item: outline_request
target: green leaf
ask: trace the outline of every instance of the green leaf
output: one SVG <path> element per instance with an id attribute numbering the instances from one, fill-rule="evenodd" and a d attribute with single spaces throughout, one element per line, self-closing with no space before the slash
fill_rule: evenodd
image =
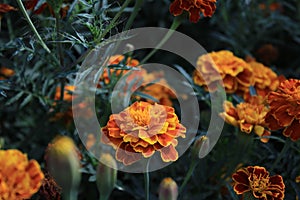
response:
<path id="1" fill-rule="evenodd" d="M 20 105 L 20 110 L 22 108 L 29 103 L 32 99 L 33 95 L 31 94 L 29 94 L 23 101 Z"/>
<path id="2" fill-rule="evenodd" d="M 22 90 L 21 92 L 20 92 L 16 95 L 8 100 L 5 105 L 7 105 L 7 106 L 15 102 L 21 98 L 24 93 Z"/>

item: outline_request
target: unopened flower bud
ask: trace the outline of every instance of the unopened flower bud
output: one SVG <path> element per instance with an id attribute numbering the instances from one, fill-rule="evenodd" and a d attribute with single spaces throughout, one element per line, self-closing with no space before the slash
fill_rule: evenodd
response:
<path id="1" fill-rule="evenodd" d="M 202 158 L 203 158 L 208 154 L 209 148 L 209 138 L 206 136 L 201 136 L 201 137 L 197 139 L 194 143 L 193 147 L 192 148 L 192 152 L 193 158 L 197 157 L 201 159 Z"/>
<path id="2" fill-rule="evenodd" d="M 106 153 L 105 153 L 101 155 L 99 165 L 98 163 L 96 178 L 97 186 L 102 200 L 103 199 L 108 199 L 115 186 L 117 178 L 117 164 L 115 160 L 110 154 Z"/>
<path id="3" fill-rule="evenodd" d="M 176 183 L 173 179 L 168 177 L 169 178 L 164 178 L 160 184 L 159 189 L 159 200 L 176 200 L 178 195 L 178 187 Z"/>
<path id="4" fill-rule="evenodd" d="M 46 159 L 48 170 L 57 183 L 62 189 L 64 199 L 75 199 L 77 194 L 77 189 L 80 183 L 81 176 L 80 169 L 80 161 L 79 156 L 77 151 L 78 151 L 72 139 L 66 136 L 60 136 L 55 138 L 52 143 L 48 145 L 46 155 Z"/>

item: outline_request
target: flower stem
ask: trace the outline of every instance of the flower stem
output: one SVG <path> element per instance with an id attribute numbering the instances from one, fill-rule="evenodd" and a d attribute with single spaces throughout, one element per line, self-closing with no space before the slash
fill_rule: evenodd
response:
<path id="1" fill-rule="evenodd" d="M 63 200 L 77 200 L 77 191 L 76 190 L 73 190 L 69 191 L 65 193 L 63 193 Z"/>
<path id="2" fill-rule="evenodd" d="M 159 43 L 156 47 L 156 48 L 151 51 L 140 63 L 141 64 L 143 64 L 157 52 L 157 50 L 159 50 L 165 43 L 173 34 L 176 29 L 178 28 L 181 23 L 181 18 L 179 17 L 175 17 L 175 18 L 170 28 L 167 33 Z"/>
<path id="3" fill-rule="evenodd" d="M 132 0 L 126 0 L 123 4 L 118 12 L 110 22 L 108 26 L 98 38 L 96 41 L 96 43 L 100 43 L 101 41 L 112 28 L 115 24 L 116 22 L 119 18 L 125 9 L 126 7 L 127 9 L 127 7 L 131 1 Z"/>
<path id="4" fill-rule="evenodd" d="M 137 15 L 139 10 L 143 3 L 143 0 L 136 0 L 135 3 L 134 8 L 125 26 L 125 30 L 128 30 L 131 26 L 133 23 L 133 22 Z"/>
<path id="5" fill-rule="evenodd" d="M 284 145 L 284 146 L 278 156 L 271 168 L 270 171 L 273 171 L 278 164 L 284 156 L 290 147 L 292 143 L 290 139 L 287 139 Z"/>
<path id="6" fill-rule="evenodd" d="M 30 18 L 21 0 L 16 0 L 19 6 L 19 7 L 27 21 L 31 28 L 34 33 L 40 42 L 43 48 L 49 53 L 51 53 L 50 49 L 47 46 L 44 42 L 41 37 L 37 31 Z"/>
<path id="7" fill-rule="evenodd" d="M 179 196 L 190 179 L 195 169 L 199 162 L 198 158 L 197 160 L 193 159 L 188 171 L 184 179 L 184 180 L 179 189 Z"/>
<path id="8" fill-rule="evenodd" d="M 147 170 L 144 174 L 144 179 L 145 193 L 145 200 L 149 200 L 150 192 L 150 180 L 149 173 Z"/>

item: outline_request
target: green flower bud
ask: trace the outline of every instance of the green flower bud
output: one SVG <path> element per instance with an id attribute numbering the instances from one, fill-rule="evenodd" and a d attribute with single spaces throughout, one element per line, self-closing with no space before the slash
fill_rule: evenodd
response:
<path id="1" fill-rule="evenodd" d="M 208 153 L 209 149 L 209 138 L 206 136 L 201 136 L 201 137 L 197 139 L 194 143 L 193 147 L 192 148 L 192 154 L 193 158 L 197 158 L 196 157 L 200 158 L 200 159 L 205 157 Z"/>
<path id="2" fill-rule="evenodd" d="M 80 167 L 80 161 L 78 151 L 72 139 L 68 137 L 64 136 L 60 136 L 55 138 L 52 143 L 48 145 L 46 156 L 46 161 L 48 170 L 51 175 L 55 180 L 58 185 L 62 188 L 62 192 L 65 200 L 71 200 L 77 199 L 77 190 L 80 183 L 81 178 Z"/>
<path id="3" fill-rule="evenodd" d="M 176 183 L 173 179 L 168 177 L 169 178 L 164 178 L 160 184 L 159 189 L 159 200 L 176 200 L 178 196 L 178 187 Z"/>
<path id="4" fill-rule="evenodd" d="M 98 164 L 96 176 L 96 181 L 97 185 L 100 195 L 100 199 L 104 200 L 108 199 L 115 186 L 117 178 L 117 164 L 115 160 L 110 154 L 106 153 L 101 155 L 99 164 Z"/>

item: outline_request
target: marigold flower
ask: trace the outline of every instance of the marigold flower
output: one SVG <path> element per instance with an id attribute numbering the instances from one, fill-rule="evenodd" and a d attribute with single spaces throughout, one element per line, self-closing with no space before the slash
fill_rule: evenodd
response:
<path id="1" fill-rule="evenodd" d="M 299 133 L 300 127 L 300 80 L 292 79 L 288 79 L 290 80 L 283 81 L 276 92 L 270 92 L 267 100 L 270 106 L 270 110 L 266 117 L 266 122 L 271 130 L 275 130 L 279 129 L 284 128 L 283 135 L 292 139 L 290 140 L 297 141 L 300 137 L 300 131 Z"/>
<path id="2" fill-rule="evenodd" d="M 73 101 L 72 100 L 72 92 L 74 92 L 75 88 L 75 86 L 71 85 L 66 85 L 64 88 L 63 96 L 63 100 L 69 102 Z M 60 100 L 61 98 L 61 87 L 57 87 L 56 90 L 54 98 L 54 100 Z"/>
<path id="3" fill-rule="evenodd" d="M 249 101 L 250 102 L 243 102 L 234 107 L 232 103 L 228 101 L 224 102 L 224 112 L 219 115 L 228 123 L 234 126 L 239 127 L 241 131 L 246 133 L 250 133 L 253 131 L 260 137 L 268 136 L 271 135 L 270 131 L 269 131 L 264 128 L 265 124 L 265 117 L 268 111 L 268 109 L 262 102 L 262 98 L 257 96 L 253 96 Z M 268 138 L 261 138 L 261 141 L 265 143 L 268 142 Z"/>
<path id="4" fill-rule="evenodd" d="M 214 13 L 216 8 L 216 0 L 192 0 L 194 1 L 188 0 L 174 0 L 171 4 L 169 9 L 172 15 L 176 16 L 180 15 L 184 12 L 182 11 L 186 11 L 189 12 L 189 20 L 194 23 L 196 23 L 199 21 L 200 17 L 200 13 L 204 13 L 202 14 L 206 17 L 207 16 L 211 17 Z"/>
<path id="5" fill-rule="evenodd" d="M 4 80 L 14 75 L 15 74 L 14 70 L 10 69 L 11 68 L 3 67 L 3 65 L 0 69 L 0 80 Z"/>
<path id="6" fill-rule="evenodd" d="M 249 64 L 242 59 L 234 56 L 232 52 L 225 50 L 221 50 L 223 51 L 214 52 L 203 55 L 198 58 L 197 65 L 197 70 L 194 71 L 193 75 L 193 79 L 195 83 L 201 86 L 205 86 L 206 90 L 208 88 L 212 90 L 211 92 L 217 91 L 217 85 L 223 83 L 226 93 L 233 93 L 237 91 L 237 90 L 242 91 L 248 91 L 249 86 L 253 84 L 253 71 Z"/>
<path id="7" fill-rule="evenodd" d="M 280 175 L 270 176 L 268 171 L 264 167 L 256 166 L 248 166 L 248 167 L 237 170 L 238 171 L 231 176 L 234 182 L 234 190 L 238 195 L 248 193 L 246 192 L 251 192 L 255 198 L 262 200 L 267 200 L 271 199 L 276 200 L 283 200 L 284 196 L 285 186 L 282 178 Z"/>
<path id="8" fill-rule="evenodd" d="M 41 185 L 44 178 L 44 174 L 43 174 L 37 161 L 35 160 L 28 160 L 27 155 L 19 151 L 20 150 L 11 149 L 9 150 L 0 150 L 0 196 L 1 200 L 18 200 L 29 199 L 32 195 L 38 191 Z"/>
<path id="9" fill-rule="evenodd" d="M 269 92 L 274 91 L 278 88 L 280 81 L 280 79 L 274 71 L 268 67 L 265 66 L 261 63 L 255 61 L 251 61 L 249 62 L 248 62 L 251 67 L 253 71 L 253 76 L 254 82 L 252 86 L 254 87 L 258 96 L 265 97 L 267 96 Z M 251 96 L 248 88 L 244 94 L 244 99 L 247 99 Z"/>
<path id="10" fill-rule="evenodd" d="M 114 69 L 112 68 L 108 70 L 109 69 L 105 68 L 102 75 L 100 79 L 100 81 L 104 81 L 105 84 L 109 84 L 110 82 L 110 74 L 114 74 L 117 76 L 121 75 L 122 73 L 124 74 L 129 71 L 128 70 L 118 69 Z M 108 65 L 117 65 L 123 62 L 124 62 L 125 56 L 123 55 L 113 55 L 115 56 L 111 56 L 108 62 Z M 130 57 L 129 56 L 124 64 L 126 64 L 126 66 L 133 67 L 135 67 L 139 65 L 139 61 Z"/>
<path id="11" fill-rule="evenodd" d="M 113 146 L 116 150 L 116 159 L 126 165 L 132 164 L 141 159 L 142 157 L 147 158 L 151 157 L 156 151 L 160 152 L 161 157 L 164 162 L 174 161 L 178 159 L 178 153 L 175 148 L 178 142 L 176 138 L 180 137 L 184 138 L 186 130 L 184 126 L 180 124 L 177 116 L 174 111 L 174 108 L 167 106 L 156 104 L 153 105 L 147 102 L 136 102 L 118 114 L 112 114 L 106 126 L 102 128 L 102 135 L 101 139 L 103 143 Z"/>
<path id="12" fill-rule="evenodd" d="M 2 13 L 3 14 L 11 11 L 15 11 L 18 10 L 14 7 L 7 4 L 0 4 L 0 17 Z"/>
<path id="13" fill-rule="evenodd" d="M 34 14 L 41 14 L 47 7 L 53 17 L 55 15 L 53 9 L 49 4 L 50 3 L 45 2 L 37 7 L 38 5 L 38 1 L 40 0 L 26 0 L 25 2 L 25 6 L 27 10 L 32 10 Z M 69 5 L 68 5 L 61 7 L 60 12 L 61 19 L 62 18 L 66 17 L 68 9 L 69 9 Z"/>
<path id="14" fill-rule="evenodd" d="M 148 73 L 145 69 L 141 68 L 133 74 L 128 75 L 127 73 L 131 70 L 130 69 L 126 70 L 116 69 L 111 69 L 105 69 L 100 80 L 106 84 L 110 84 L 110 78 L 109 74 L 114 74 L 118 76 L 127 74 L 124 90 L 129 90 L 133 91 L 138 90 L 143 93 L 149 95 L 158 100 L 160 104 L 170 106 L 172 106 L 172 102 L 171 99 L 177 97 L 172 91 L 169 86 L 166 80 L 163 78 L 164 74 L 160 72 L 154 72 Z M 121 55 L 113 55 L 109 60 L 108 65 L 117 65 L 125 61 L 125 56 Z M 135 59 L 128 57 L 126 63 L 126 65 L 130 67 L 136 67 L 139 65 L 139 61 Z M 147 82 L 156 82 L 152 84 L 146 86 L 143 86 L 139 89 L 138 89 L 137 84 L 142 81 Z M 135 98 L 138 100 L 148 101 L 146 102 L 154 103 L 151 99 L 143 99 L 137 96 Z M 127 88 L 130 84 L 131 88 Z"/>

